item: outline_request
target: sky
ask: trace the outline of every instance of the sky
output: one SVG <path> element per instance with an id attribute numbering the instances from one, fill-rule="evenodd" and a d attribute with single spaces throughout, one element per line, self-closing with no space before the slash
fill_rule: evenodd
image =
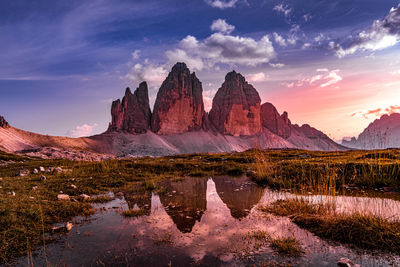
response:
<path id="1" fill-rule="evenodd" d="M 75 0 L 65 1 L 43 0 L 0 1 L 0 113 L 15 127 L 43 134 L 77 137 L 105 132 L 111 119 L 110 111 L 111 101 L 123 97 L 126 86 L 135 89 L 142 80 L 148 81 L 151 107 L 159 87 L 175 62 L 185 62 L 203 83 L 203 94 L 206 110 L 210 109 L 213 96 L 221 85 L 227 72 L 234 70 L 243 74 L 258 91 L 263 102 L 272 102 L 280 113 L 287 111 L 292 123 L 312 125 L 335 140 L 358 135 L 369 123 L 383 115 L 400 111 L 400 2 L 392 0 L 224 0 Z"/>

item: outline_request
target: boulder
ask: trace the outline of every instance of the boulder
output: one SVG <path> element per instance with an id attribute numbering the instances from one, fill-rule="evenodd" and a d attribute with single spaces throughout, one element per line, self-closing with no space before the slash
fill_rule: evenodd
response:
<path id="1" fill-rule="evenodd" d="M 253 86 L 247 83 L 244 77 L 239 73 L 232 71 L 226 75 L 224 82 L 217 92 L 213 100 L 212 108 L 209 114 L 209 118 L 212 123 L 219 132 L 226 135 L 241 136 L 249 136 L 259 134 L 261 131 L 260 106 L 261 100 L 259 94 Z"/>
<path id="2" fill-rule="evenodd" d="M 17 174 L 17 176 L 23 177 L 29 175 L 30 171 L 27 169 L 20 169 Z"/>
<path id="3" fill-rule="evenodd" d="M 70 201 L 70 196 L 66 194 L 58 194 L 57 197 L 58 200 L 61 201 Z"/>
<path id="4" fill-rule="evenodd" d="M 151 127 L 153 131 L 158 134 L 164 135 L 184 133 L 190 131 L 194 131 L 202 129 L 203 118 L 204 114 L 204 107 L 202 93 L 202 84 L 196 76 L 194 72 L 191 74 L 185 63 L 177 63 L 173 68 L 162 84 L 158 92 L 151 121 Z"/>
<path id="5" fill-rule="evenodd" d="M 148 88 L 146 82 L 142 82 L 132 95 L 130 88 L 126 88 L 125 95 L 121 101 L 118 99 L 112 103 L 111 113 L 112 117 L 112 121 L 109 126 L 108 131 L 116 131 L 137 134 L 145 133 L 150 127 L 151 116 L 151 112 L 149 103 Z"/>

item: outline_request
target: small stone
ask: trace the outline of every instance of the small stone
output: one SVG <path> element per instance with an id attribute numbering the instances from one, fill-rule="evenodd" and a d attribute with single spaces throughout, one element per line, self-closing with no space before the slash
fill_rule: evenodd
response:
<path id="1" fill-rule="evenodd" d="M 353 262 L 350 259 L 346 258 L 341 258 L 337 261 L 337 265 L 341 267 L 350 267 L 354 266 Z"/>
<path id="2" fill-rule="evenodd" d="M 46 176 L 42 175 L 40 179 L 42 181 L 46 181 L 47 180 Z"/>
<path id="3" fill-rule="evenodd" d="M 53 170 L 58 173 L 62 173 L 63 171 L 64 170 L 60 167 L 57 167 Z"/>
<path id="4" fill-rule="evenodd" d="M 17 176 L 23 177 L 29 175 L 29 173 L 30 173 L 28 169 L 20 169 L 17 174 Z"/>
<path id="5" fill-rule="evenodd" d="M 33 169 L 32 173 L 34 174 L 38 174 L 39 173 L 38 169 L 34 168 L 36 169 Z"/>
<path id="6" fill-rule="evenodd" d="M 32 190 L 37 190 L 38 188 L 38 186 L 34 186 L 33 185 Z"/>
<path id="7" fill-rule="evenodd" d="M 90 196 L 85 194 L 81 194 L 79 197 L 81 201 L 86 201 L 90 199 Z"/>
<path id="8" fill-rule="evenodd" d="M 29 199 L 36 199 L 34 197 L 30 196 Z"/>
<path id="9" fill-rule="evenodd" d="M 68 186 L 70 187 L 69 188 L 73 189 L 77 189 L 77 186 L 73 184 L 72 184 Z"/>
<path id="10" fill-rule="evenodd" d="M 0 178 L 0 181 L 3 181 L 3 178 Z"/>
<path id="11" fill-rule="evenodd" d="M 58 200 L 63 201 L 70 201 L 70 199 L 69 195 L 65 194 L 58 194 L 57 197 Z"/>
<path id="12" fill-rule="evenodd" d="M 45 168 L 41 166 L 39 168 L 40 173 L 41 172 L 45 172 Z"/>
<path id="13" fill-rule="evenodd" d="M 8 194 L 12 196 L 15 196 L 17 194 L 13 191 L 8 193 Z"/>
<path id="14" fill-rule="evenodd" d="M 249 170 L 246 172 L 246 176 L 251 177 L 255 177 L 257 173 L 253 170 Z"/>

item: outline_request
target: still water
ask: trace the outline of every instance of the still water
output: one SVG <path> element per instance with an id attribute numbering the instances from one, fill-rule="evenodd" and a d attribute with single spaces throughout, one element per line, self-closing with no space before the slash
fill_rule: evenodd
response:
<path id="1" fill-rule="evenodd" d="M 335 243 L 325 241 L 298 227 L 287 218 L 274 216 L 260 211 L 259 208 L 280 199 L 295 197 L 291 194 L 274 191 L 258 186 L 246 178 L 215 177 L 211 178 L 188 178 L 178 181 L 168 181 L 161 184 L 166 190 L 164 194 L 127 192 L 107 204 L 95 205 L 97 212 L 88 218 L 76 217 L 72 231 L 58 241 L 38 250 L 32 257 L 33 265 L 41 266 L 46 264 L 68 266 L 250 266 L 266 266 L 269 262 L 289 263 L 293 266 L 336 266 L 337 259 L 345 257 L 362 266 L 400 266 L 400 257 L 393 255 L 379 254 L 357 250 Z M 334 201 L 339 211 L 352 212 L 360 210 L 394 218 L 400 214 L 400 202 L 386 199 L 347 197 L 336 197 Z M 263 231 L 272 237 L 293 237 L 299 240 L 305 252 L 304 257 L 296 258 L 281 256 L 272 250 L 268 243 L 260 243 L 250 236 L 254 231 Z M 133 218 L 125 218 L 121 212 L 128 209 L 140 209 L 144 211 L 142 216 Z M 333 201 L 329 198 L 321 196 L 302 196 L 313 201 Z M 29 258 L 20 258 L 18 265 L 26 266 Z"/>

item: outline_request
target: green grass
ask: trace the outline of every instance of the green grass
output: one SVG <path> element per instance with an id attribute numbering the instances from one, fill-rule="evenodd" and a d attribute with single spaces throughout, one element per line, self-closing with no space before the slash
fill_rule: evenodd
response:
<path id="1" fill-rule="evenodd" d="M 295 199 L 278 201 L 263 209 L 265 211 L 281 216 L 289 216 L 292 221 L 301 227 L 323 238 L 345 244 L 354 245 L 360 248 L 391 252 L 396 253 L 400 253 L 400 222 L 396 221 L 389 221 L 388 219 L 368 214 L 362 214 L 358 213 L 352 214 L 339 214 L 335 212 L 331 205 L 313 204 L 303 200 Z"/>
<path id="2" fill-rule="evenodd" d="M 138 190 L 161 192 L 166 190 L 159 186 L 159 182 L 168 179 L 178 179 L 191 176 L 195 179 L 199 177 L 227 175 L 232 176 L 241 176 L 248 170 L 255 170 L 251 178 L 259 183 L 278 188 L 285 188 L 330 194 L 335 194 L 340 191 L 343 185 L 355 185 L 363 188 L 400 187 L 400 159 L 398 150 L 331 152 L 315 152 L 299 150 L 270 150 L 266 151 L 251 150 L 241 153 L 205 154 L 182 155 L 171 157 L 154 158 L 146 157 L 134 159 L 110 160 L 99 162 L 90 162 L 63 160 L 45 160 L 0 152 L 0 232 L 0 264 L 9 262 L 14 258 L 25 254 L 29 251 L 43 245 L 43 236 L 50 232 L 51 227 L 54 223 L 67 221 L 75 216 L 93 213 L 92 202 L 106 202 L 112 199 L 104 197 L 85 202 L 57 202 L 57 195 L 61 191 L 78 200 L 80 194 L 95 195 L 105 194 L 110 191 L 121 192 L 127 188 L 138 188 Z M 52 172 L 43 174 L 48 178 L 45 182 L 39 180 L 42 173 L 29 175 L 25 177 L 15 177 L 16 172 L 25 167 L 30 170 L 44 168 L 61 166 L 66 171 L 61 173 Z M 8 192 L 15 192 L 16 196 L 12 197 Z M 76 189 L 70 188 L 71 183 L 76 185 Z M 305 220 L 303 225 L 310 225 Z M 31 189 L 37 185 L 37 190 Z"/>

